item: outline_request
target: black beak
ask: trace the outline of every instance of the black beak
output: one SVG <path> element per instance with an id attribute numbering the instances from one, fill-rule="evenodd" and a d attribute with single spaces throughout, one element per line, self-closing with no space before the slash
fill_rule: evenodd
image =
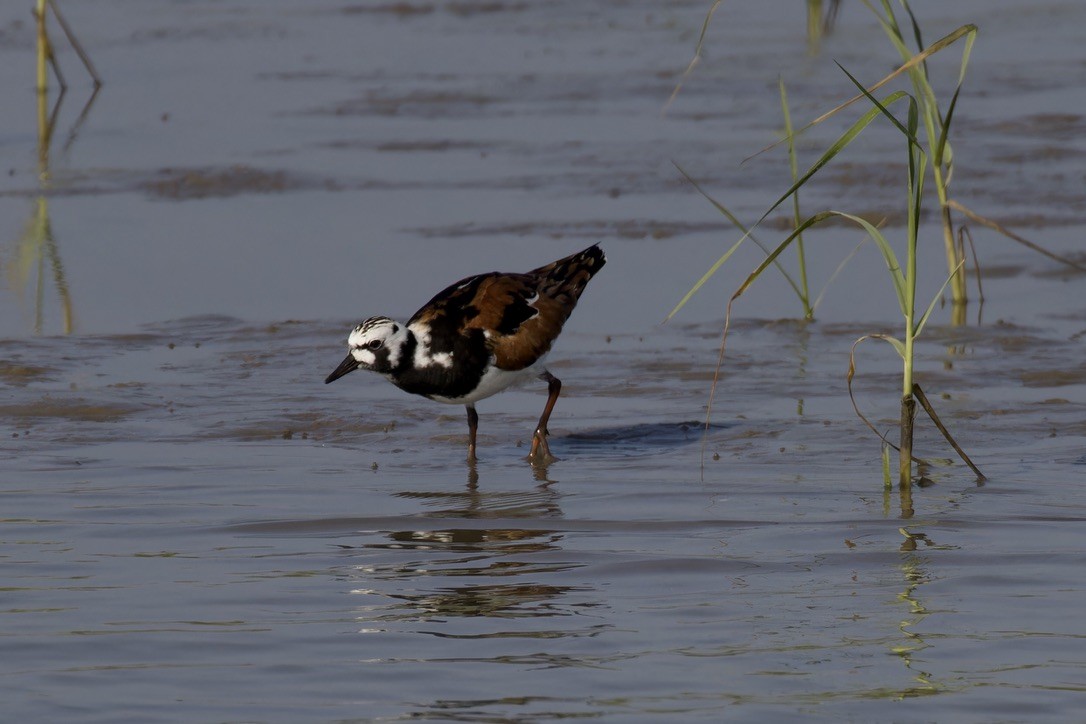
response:
<path id="1" fill-rule="evenodd" d="M 343 361 L 325 380 L 325 385 L 338 379 L 359 368 L 359 363 L 349 354 Z"/>

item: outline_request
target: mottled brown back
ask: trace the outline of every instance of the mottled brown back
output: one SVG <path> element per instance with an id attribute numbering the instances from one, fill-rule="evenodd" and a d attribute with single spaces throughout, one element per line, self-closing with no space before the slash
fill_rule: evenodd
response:
<path id="1" fill-rule="evenodd" d="M 473 329 L 487 333 L 487 343 L 500 369 L 514 371 L 528 367 L 548 352 L 574 308 L 587 283 L 606 262 L 603 251 L 596 245 L 585 250 L 523 274 L 489 273 L 467 278 L 445 289 L 415 314 L 408 323 L 425 322 L 435 329 L 446 325 L 454 327 L 460 335 L 470 336 Z"/>

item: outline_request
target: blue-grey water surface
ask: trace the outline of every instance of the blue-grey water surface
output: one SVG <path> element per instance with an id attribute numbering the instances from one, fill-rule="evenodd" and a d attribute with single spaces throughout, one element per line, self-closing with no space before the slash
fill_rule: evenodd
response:
<path id="1" fill-rule="evenodd" d="M 834 60 L 874 82 L 897 60 L 864 7 L 844 0 L 835 31 L 811 54 L 801 4 L 725 2 L 716 13 L 702 62 L 663 111 L 692 54 L 709 2 L 99 2 L 61 5 L 106 83 L 81 121 L 90 83 L 54 22 L 59 60 L 68 83 L 46 159 L 38 154 L 31 3 L 0 9 L 0 160 L 0 384 L 0 688 L 7 720 L 103 722 L 496 721 L 1076 721 L 1085 705 L 1086 386 L 1083 276 L 984 229 L 974 228 L 986 301 L 972 300 L 963 326 L 938 306 L 919 346 L 918 379 L 988 479 L 981 485 L 923 418 L 916 452 L 930 461 L 910 501 L 884 485 L 878 440 L 855 417 L 845 384 L 852 341 L 871 332 L 895 333 L 896 307 L 879 254 L 865 246 L 826 293 L 813 325 L 792 321 L 799 307 L 779 277 L 769 277 L 739 301 L 708 433 L 703 430 L 725 301 L 760 255 L 744 251 L 669 325 L 658 322 L 737 235 L 673 167 L 674 160 L 751 222 L 789 185 L 781 150 L 738 164 L 780 135 L 777 76 L 786 78 L 795 120 L 812 118 L 853 92 Z M 1086 6 L 1073 2 L 914 2 L 929 42 L 970 20 L 981 28 L 957 114 L 955 198 L 1061 254 L 1081 260 L 1085 205 L 1082 35 Z M 464 463 L 464 410 L 407 396 L 374 376 L 321 384 L 342 357 L 349 324 L 375 313 L 405 317 L 441 287 L 473 271 L 529 269 L 601 240 L 611 261 L 588 288 L 549 364 L 566 385 L 551 424 L 556 464 L 535 469 L 522 460 L 545 394 L 530 387 L 480 402 L 480 463 Z M 902 142 L 886 130 L 831 167 L 803 204 L 888 216 L 887 235 L 901 238 Z M 890 346 L 869 340 L 858 347 L 857 403 L 881 430 L 893 432 L 901 376 Z M 810 238 L 811 275 L 819 289 L 862 237 L 838 226 Z M 922 303 L 938 292 L 945 275 L 933 213 Z M 801 143 L 807 164 L 847 122 Z M 932 65 L 952 90 L 960 49 Z"/>

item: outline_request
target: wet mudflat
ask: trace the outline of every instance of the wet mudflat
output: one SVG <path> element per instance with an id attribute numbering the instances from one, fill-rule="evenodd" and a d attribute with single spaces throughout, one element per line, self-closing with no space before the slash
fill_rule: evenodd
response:
<path id="1" fill-rule="evenodd" d="M 857 254 L 859 278 L 831 287 L 814 325 L 783 319 L 798 312 L 773 280 L 742 300 L 708 433 L 702 431 L 725 299 L 758 255 L 742 259 L 672 324 L 657 326 L 670 306 L 734 236 L 708 204 L 680 180 L 673 159 L 755 219 L 784 187 L 781 157 L 736 165 L 777 133 L 776 74 L 792 67 L 794 113 L 813 117 L 849 91 L 827 56 L 881 75 L 893 60 L 860 8 L 847 5 L 821 56 L 808 57 L 801 13 L 771 18 L 734 3 L 709 55 L 664 117 L 659 113 L 691 54 L 706 4 L 592 3 L 191 4 L 156 7 L 113 1 L 65 11 L 108 82 L 73 138 L 63 136 L 81 110 L 73 57 L 61 54 L 71 83 L 44 178 L 33 137 L 32 24 L 12 9 L 0 19 L 3 84 L 26 102 L 3 104 L 1 206 L 5 223 L 0 416 L 2 693 L 12 720 L 147 721 L 469 721 L 757 719 L 1031 721 L 1074 719 L 1086 700 L 1082 576 L 1086 538 L 1086 386 L 1084 278 L 1009 242 L 977 233 L 987 296 L 958 327 L 939 309 L 921 341 L 919 380 L 989 480 L 981 486 L 928 425 L 916 447 L 932 463 L 910 501 L 883 487 L 877 440 L 855 417 L 844 385 L 850 344 L 863 333 L 894 331 L 895 306 L 876 253 Z M 437 289 L 472 271 L 528 269 L 600 239 L 610 255 L 552 355 L 551 370 L 566 383 L 551 425 L 558 463 L 535 469 L 522 460 L 544 392 L 516 389 L 480 404 L 480 463 L 464 463 L 464 411 L 408 397 L 376 377 L 321 384 L 341 356 L 348 325 L 373 313 L 407 316 Z M 981 24 L 969 94 L 961 101 L 960 198 L 1062 253 L 1082 259 L 1083 196 L 1078 5 L 1045 2 L 1027 12 L 1010 3 L 917 6 L 932 38 L 968 20 Z M 873 146 L 850 160 L 808 202 L 896 208 L 895 151 Z M 886 431 L 895 424 L 898 364 L 887 346 L 861 345 L 856 391 L 866 414 Z M 811 275 L 826 278 L 859 238 L 830 229 Z"/>
<path id="2" fill-rule="evenodd" d="M 716 332 L 712 327 L 675 328 L 653 337 L 573 335 L 561 373 L 569 390 L 552 425 L 560 461 L 541 471 L 520 460 L 541 393 L 511 392 L 483 407 L 482 459 L 474 469 L 464 463 L 462 414 L 408 403 L 384 385 L 357 385 L 348 404 L 340 392 L 311 383 L 334 325 L 253 326 L 226 317 L 167 324 L 136 336 L 83 339 L 78 370 L 70 364 L 70 339 L 55 338 L 27 343 L 47 363 L 36 382 L 17 386 L 2 411 L 13 436 L 5 445 L 5 685 L 16 712 L 96 720 L 528 719 L 581 716 L 629 719 L 807 714 L 832 718 L 940 717 L 950 710 L 978 719 L 1066 718 L 1080 703 L 1082 519 L 1082 380 L 1023 386 L 1023 375 L 1044 371 L 1044 354 L 1023 364 L 1005 351 L 1033 341 L 1068 346 L 1037 329 L 974 329 L 960 344 L 953 331 L 925 346 L 933 387 L 956 389 L 943 409 L 992 479 L 979 487 L 960 466 L 929 469 L 934 485 L 914 491 L 915 516 L 902 520 L 898 493 L 884 492 L 873 441 L 849 416 L 840 376 L 853 330 L 788 324 L 740 328 L 750 357 L 726 378 L 730 397 L 707 439 L 704 478 L 699 468 L 701 411 Z M 791 346 L 822 362 L 804 364 L 776 352 Z M 291 364 L 261 359 L 269 345 Z M 933 434 L 924 435 L 924 449 L 943 450 Z"/>

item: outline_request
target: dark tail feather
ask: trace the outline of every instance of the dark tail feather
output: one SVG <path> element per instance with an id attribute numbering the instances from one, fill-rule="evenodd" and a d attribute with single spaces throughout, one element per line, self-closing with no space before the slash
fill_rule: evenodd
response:
<path id="1" fill-rule="evenodd" d="M 582 251 L 534 270 L 528 274 L 540 278 L 540 292 L 556 299 L 567 295 L 576 303 L 588 282 L 606 264 L 606 257 L 598 243 Z"/>

